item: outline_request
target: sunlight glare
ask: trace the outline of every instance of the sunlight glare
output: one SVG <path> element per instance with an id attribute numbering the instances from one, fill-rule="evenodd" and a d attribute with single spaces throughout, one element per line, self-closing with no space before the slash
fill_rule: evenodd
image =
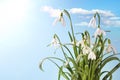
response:
<path id="1" fill-rule="evenodd" d="M 20 34 L 20 30 L 23 30 L 24 28 L 20 26 L 20 25 L 24 23 L 26 15 L 27 15 L 27 11 L 29 0 L 7 0 L 0 3 L 0 43 L 5 43 L 5 40 L 10 40 L 12 38 L 16 37 L 17 33 L 18 35 Z"/>

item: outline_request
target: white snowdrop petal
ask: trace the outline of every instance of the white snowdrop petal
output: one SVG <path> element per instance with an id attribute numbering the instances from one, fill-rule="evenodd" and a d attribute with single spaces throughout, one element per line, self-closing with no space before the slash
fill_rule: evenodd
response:
<path id="1" fill-rule="evenodd" d="M 63 16 L 62 13 L 59 13 L 59 16 L 54 20 L 53 24 L 54 26 L 57 22 L 61 22 L 61 23 L 64 27 L 66 24 Z"/>
<path id="2" fill-rule="evenodd" d="M 96 59 L 96 56 L 92 50 L 88 55 L 88 60 L 91 60 L 89 59 L 94 60 Z"/>
<path id="3" fill-rule="evenodd" d="M 97 28 L 97 29 L 94 34 L 95 37 L 99 36 L 103 34 L 104 35 L 106 35 L 106 32 L 105 31 L 100 29 L 101 28 Z"/>
<path id="4" fill-rule="evenodd" d="M 116 49 L 110 44 L 109 43 L 106 49 L 106 53 L 109 53 L 113 51 L 113 53 L 117 53 Z"/>
<path id="5" fill-rule="evenodd" d="M 95 17 L 92 17 L 88 25 L 90 27 L 96 28 L 96 21 Z"/>

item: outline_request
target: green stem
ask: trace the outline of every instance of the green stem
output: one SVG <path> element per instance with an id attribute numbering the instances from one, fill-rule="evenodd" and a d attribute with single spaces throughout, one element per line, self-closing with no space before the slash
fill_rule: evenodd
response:
<path id="1" fill-rule="evenodd" d="M 72 25 L 72 21 L 70 15 L 68 11 L 64 9 L 63 11 L 68 17 L 70 21 L 70 25 L 72 33 L 73 41 L 75 42 L 74 30 Z"/>
<path id="2" fill-rule="evenodd" d="M 66 60 L 67 60 L 67 55 L 64 51 L 63 46 L 62 48 L 62 44 L 58 36 L 56 35 L 58 34 L 54 34 L 54 36 L 58 39 L 60 46 L 61 49 Z"/>
<path id="3" fill-rule="evenodd" d="M 100 16 L 98 12 L 95 12 L 97 13 L 93 16 L 96 17 L 97 15 L 98 19 L 98 28 L 100 28 Z"/>
<path id="4" fill-rule="evenodd" d="M 71 18 L 69 12 L 68 11 L 64 9 L 63 11 L 68 17 L 70 21 L 70 25 L 72 33 L 73 41 L 74 43 L 73 48 L 76 59 L 78 55 L 77 53 L 76 42 L 74 34 L 74 31 Z"/>

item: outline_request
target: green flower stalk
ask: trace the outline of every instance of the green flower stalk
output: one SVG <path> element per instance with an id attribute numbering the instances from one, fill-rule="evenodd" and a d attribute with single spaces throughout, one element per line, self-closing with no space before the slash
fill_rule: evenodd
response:
<path id="1" fill-rule="evenodd" d="M 49 57 L 45 58 L 40 62 L 40 66 L 39 66 L 41 70 L 43 70 L 42 66 L 44 61 L 47 60 L 48 60 L 55 64 L 58 68 L 59 69 L 58 74 L 58 80 L 61 80 L 61 77 L 65 78 L 63 79 L 66 80 L 112 80 L 112 76 L 114 72 L 120 68 L 120 59 L 116 56 L 114 55 L 118 55 L 118 54 L 115 49 L 111 44 L 111 43 L 110 39 L 104 37 L 104 35 L 106 35 L 105 31 L 101 29 L 100 24 L 100 16 L 98 12 L 95 13 L 93 17 L 90 21 L 90 26 L 94 26 L 95 29 L 96 27 L 96 18 L 97 16 L 98 24 L 97 29 L 94 34 L 94 38 L 92 39 L 88 31 L 86 31 L 82 33 L 81 34 L 82 39 L 78 41 L 77 41 L 75 36 L 73 27 L 72 22 L 72 20 L 68 11 L 67 10 L 63 10 L 60 15 L 58 20 L 56 21 L 60 21 L 63 25 L 64 14 L 67 16 L 70 22 L 70 24 L 71 32 L 68 32 L 68 35 L 70 39 L 70 42 L 65 44 L 64 44 L 61 42 L 59 37 L 55 34 L 51 43 L 53 46 L 59 45 L 59 50 L 60 48 L 62 52 L 64 57 L 63 58 L 55 57 Z M 103 71 L 104 66 L 110 62 L 112 61 L 116 61 L 118 62 L 111 70 L 107 71 Z M 63 65 L 58 64 L 56 61 L 59 61 L 63 63 Z M 111 54 L 112 53 L 110 52 L 117 53 L 115 54 Z M 92 44 L 91 41 L 94 41 Z M 111 53 L 109 54 L 107 53 Z"/>

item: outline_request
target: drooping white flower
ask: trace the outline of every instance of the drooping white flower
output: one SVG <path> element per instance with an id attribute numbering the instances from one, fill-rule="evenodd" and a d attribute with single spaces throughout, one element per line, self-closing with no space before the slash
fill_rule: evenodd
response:
<path id="1" fill-rule="evenodd" d="M 103 30 L 99 28 L 98 27 L 94 34 L 94 38 L 95 37 L 99 36 L 103 34 L 104 35 L 106 35 L 106 32 Z"/>
<path id="2" fill-rule="evenodd" d="M 91 50 L 89 54 L 88 55 L 88 60 L 91 60 L 89 59 L 94 60 L 96 59 L 96 57 L 95 53 Z"/>
<path id="3" fill-rule="evenodd" d="M 59 46 L 59 42 L 57 38 L 55 37 L 54 37 L 51 42 L 51 46 L 52 45 L 55 47 Z"/>
<path id="4" fill-rule="evenodd" d="M 90 27 L 96 28 L 97 27 L 96 22 L 96 18 L 94 17 L 92 17 L 88 25 Z"/>
<path id="5" fill-rule="evenodd" d="M 58 17 L 54 20 L 53 24 L 54 26 L 57 22 L 61 22 L 61 23 L 64 27 L 66 25 L 63 15 L 63 13 L 61 12 Z"/>
<path id="6" fill-rule="evenodd" d="M 83 50 L 83 54 L 85 55 L 90 53 L 91 49 L 90 47 L 86 46 L 84 46 L 82 50 Z"/>
<path id="7" fill-rule="evenodd" d="M 116 55 L 117 52 L 115 48 L 110 44 L 109 43 L 106 49 L 106 52 L 109 53 L 113 51 L 113 53 L 115 53 Z"/>
<path id="8" fill-rule="evenodd" d="M 79 46 L 81 43 L 81 46 L 84 46 L 84 40 L 80 40 L 82 41 L 77 41 L 76 44 L 76 46 Z"/>
<path id="9" fill-rule="evenodd" d="M 83 54 L 84 55 L 88 54 L 89 52 L 90 54 L 91 48 L 86 45 L 85 46 L 85 42 L 83 38 L 82 40 L 77 42 L 76 45 L 77 46 L 81 45 L 82 50 Z"/>

